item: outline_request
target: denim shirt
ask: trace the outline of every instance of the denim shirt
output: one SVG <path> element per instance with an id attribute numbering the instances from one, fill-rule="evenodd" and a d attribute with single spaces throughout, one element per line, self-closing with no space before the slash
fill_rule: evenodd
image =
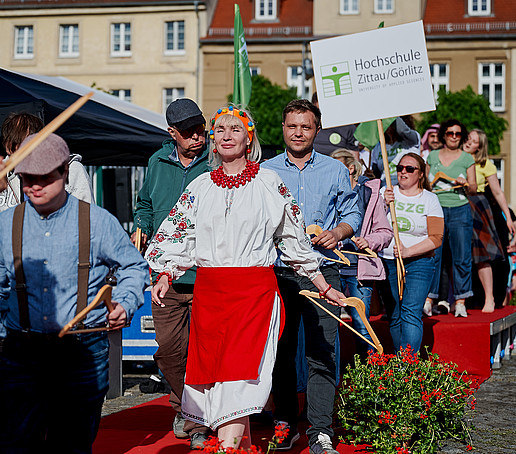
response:
<path id="1" fill-rule="evenodd" d="M 271 169 L 278 173 L 300 206 L 306 225 L 314 224 L 318 225 L 324 230 L 330 230 L 334 228 L 340 223 L 347 223 L 356 232 L 361 221 L 361 215 L 357 205 L 357 195 L 351 188 L 348 170 L 344 164 L 337 160 L 313 151 L 309 159 L 301 170 L 291 162 L 286 152 L 264 162 L 262 167 Z M 275 266 L 285 266 L 278 258 Z"/>
<path id="2" fill-rule="evenodd" d="M 26 202 L 23 229 L 22 260 L 27 287 L 31 331 L 47 333 L 57 332 L 76 315 L 78 247 L 78 198 L 68 195 L 65 204 L 47 217 L 40 216 L 31 203 Z M 148 265 L 132 244 L 116 218 L 105 210 L 95 205 L 91 205 L 90 212 L 91 237 L 90 250 L 90 267 L 88 287 L 88 303 L 90 303 L 103 285 L 110 267 L 117 266 L 117 285 L 113 290 L 112 299 L 123 306 L 130 321 L 134 313 L 143 303 L 143 293 L 149 281 Z M 15 280 L 12 249 L 12 236 L 14 207 L 0 214 L 0 303 L 5 325 L 8 329 L 20 330 L 18 301 L 15 289 Z M 107 310 L 103 303 L 89 313 L 84 323 L 88 327 L 104 324 Z"/>

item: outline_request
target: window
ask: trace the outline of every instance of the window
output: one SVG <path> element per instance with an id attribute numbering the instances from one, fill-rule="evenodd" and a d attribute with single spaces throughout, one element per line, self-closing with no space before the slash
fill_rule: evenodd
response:
<path id="1" fill-rule="evenodd" d="M 33 26 L 16 26 L 15 29 L 14 58 L 19 59 L 29 59 L 33 58 L 34 54 L 34 33 Z"/>
<path id="2" fill-rule="evenodd" d="M 273 20 L 277 18 L 277 0 L 255 0 L 255 19 L 260 20 Z"/>
<path id="3" fill-rule="evenodd" d="M 131 90 L 129 89 L 113 89 L 115 90 L 111 90 L 112 95 L 113 95 L 124 101 L 131 102 L 132 100 L 131 94 Z"/>
<path id="4" fill-rule="evenodd" d="M 184 21 L 172 21 L 165 23 L 165 54 L 184 53 L 185 47 Z"/>
<path id="5" fill-rule="evenodd" d="M 359 0 L 340 0 L 340 14 L 358 14 L 359 12 Z"/>
<path id="6" fill-rule="evenodd" d="M 261 74 L 261 68 L 259 67 L 250 67 L 251 76 L 253 76 Z"/>
<path id="7" fill-rule="evenodd" d="M 438 93 L 440 89 L 444 89 L 445 91 L 449 91 L 449 64 L 435 63 L 430 65 L 430 71 L 432 84 L 434 93 L 434 97 L 437 104 L 438 98 Z"/>
<path id="8" fill-rule="evenodd" d="M 166 109 L 170 103 L 177 99 L 182 98 L 185 96 L 185 92 L 184 88 L 166 88 L 164 89 L 163 90 L 163 112 L 166 113 Z"/>
<path id="9" fill-rule="evenodd" d="M 390 14 L 394 13 L 394 0 L 375 0 L 374 7 L 374 12 L 378 14 Z"/>
<path id="10" fill-rule="evenodd" d="M 79 56 L 79 28 L 77 24 L 71 25 L 60 25 L 59 50 L 59 57 L 75 57 Z"/>
<path id="11" fill-rule="evenodd" d="M 479 63 L 479 91 L 485 98 L 489 100 L 491 110 L 495 112 L 500 112 L 505 110 L 505 64 L 501 63 Z"/>
<path id="12" fill-rule="evenodd" d="M 487 15 L 491 14 L 491 0 L 468 0 L 468 15 Z"/>
<path id="13" fill-rule="evenodd" d="M 303 78 L 302 70 L 302 66 L 288 66 L 287 81 L 287 86 L 291 87 L 295 87 L 297 90 L 297 96 L 301 98 L 309 99 L 311 96 L 311 92 L 312 86 L 311 81 Z"/>
<path id="14" fill-rule="evenodd" d="M 131 23 L 115 23 L 111 25 L 111 56 L 118 57 L 127 56 L 131 56 Z"/>

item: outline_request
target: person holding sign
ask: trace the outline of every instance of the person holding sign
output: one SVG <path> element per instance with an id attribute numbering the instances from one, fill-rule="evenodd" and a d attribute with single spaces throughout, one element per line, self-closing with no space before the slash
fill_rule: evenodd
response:
<path id="1" fill-rule="evenodd" d="M 471 274 L 472 264 L 472 253 L 471 249 L 473 226 L 471 210 L 467 196 L 476 194 L 477 187 L 475 171 L 475 159 L 460 148 L 468 137 L 467 128 L 455 118 L 443 122 L 439 131 L 439 140 L 444 144 L 443 149 L 432 151 L 427 158 L 426 170 L 433 191 L 436 192 L 443 210 L 445 222 L 444 241 L 448 242 L 450 248 L 452 260 L 453 292 L 455 299 L 455 317 L 467 317 L 465 305 L 465 299 L 473 295 Z M 425 313 L 431 314 L 431 301 L 439 296 L 439 287 L 441 268 L 442 246 L 436 252 L 436 269 L 424 309 Z M 449 312 L 449 308 L 444 302 L 440 304 L 443 312 Z"/>
<path id="2" fill-rule="evenodd" d="M 407 153 L 396 167 L 398 184 L 391 189 L 385 189 L 384 196 L 387 205 L 394 200 L 400 239 L 400 250 L 396 246 L 394 241 L 380 254 L 383 258 L 389 286 L 383 294 L 388 316 L 395 352 L 410 345 L 416 353 L 420 348 L 423 334 L 422 311 L 430 286 L 429 276 L 433 275 L 435 269 L 434 250 L 441 246 L 444 227 L 443 212 L 436 195 L 431 193 L 425 171 L 425 162 L 418 153 Z M 402 298 L 399 296 L 395 257 L 402 255 L 406 271 L 404 288 Z"/>

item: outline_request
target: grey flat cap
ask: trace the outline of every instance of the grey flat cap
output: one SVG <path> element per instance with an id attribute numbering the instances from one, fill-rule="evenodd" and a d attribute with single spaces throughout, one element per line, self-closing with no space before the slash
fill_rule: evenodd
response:
<path id="1" fill-rule="evenodd" d="M 33 150 L 31 154 L 18 164 L 15 169 L 16 174 L 46 175 L 69 161 L 70 156 L 69 149 L 66 143 L 62 138 L 55 134 L 51 134 Z M 20 149 L 36 136 L 38 134 L 31 134 L 20 144 Z"/>

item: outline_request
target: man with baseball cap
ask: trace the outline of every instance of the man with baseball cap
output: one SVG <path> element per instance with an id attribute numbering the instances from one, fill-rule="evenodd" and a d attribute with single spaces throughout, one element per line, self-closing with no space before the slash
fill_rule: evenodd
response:
<path id="1" fill-rule="evenodd" d="M 15 172 L 21 176 L 23 191 L 28 200 L 17 206 L 0 213 L 0 304 L 5 311 L 5 325 L 7 332 L 0 355 L 0 452 L 7 454 L 37 452 L 68 453 L 90 453 L 100 420 L 102 404 L 108 388 L 108 341 L 106 331 L 97 328 L 119 329 L 125 326 L 139 306 L 143 305 L 143 293 L 148 281 L 148 266 L 133 246 L 117 219 L 100 207 L 79 200 L 66 192 L 65 185 L 68 174 L 69 150 L 64 140 L 52 133 L 30 155 L 17 165 Z M 117 285 L 113 290 L 113 311 L 109 313 L 103 303 L 90 311 L 82 323 L 85 329 L 92 328 L 96 331 L 57 337 L 60 330 L 92 300 L 105 283 L 105 278 L 112 267 L 117 267 Z M 28 143 L 35 135 L 29 135 L 21 145 Z"/>
<path id="2" fill-rule="evenodd" d="M 142 244 L 152 237 L 175 204 L 188 184 L 198 176 L 208 170 L 205 137 L 205 118 L 195 102 L 185 97 L 174 101 L 167 107 L 166 116 L 170 138 L 164 141 L 161 149 L 150 157 L 145 181 L 139 193 L 134 214 L 134 228 L 138 227 L 142 229 Z M 174 434 L 179 438 L 190 438 L 191 449 L 203 448 L 203 443 L 207 438 L 208 428 L 184 419 L 181 414 L 181 399 L 184 385 L 189 331 L 189 314 L 193 297 L 193 287 L 195 279 L 195 269 L 190 269 L 179 279 L 174 281 L 166 295 L 161 300 L 163 305 L 152 304 L 152 312 L 158 349 L 153 357 L 171 388 L 170 401 L 173 408 L 177 413 L 173 423 Z M 152 281 L 156 281 L 157 275 L 153 274 Z M 131 239 L 135 242 L 136 238 L 134 232 Z"/>

